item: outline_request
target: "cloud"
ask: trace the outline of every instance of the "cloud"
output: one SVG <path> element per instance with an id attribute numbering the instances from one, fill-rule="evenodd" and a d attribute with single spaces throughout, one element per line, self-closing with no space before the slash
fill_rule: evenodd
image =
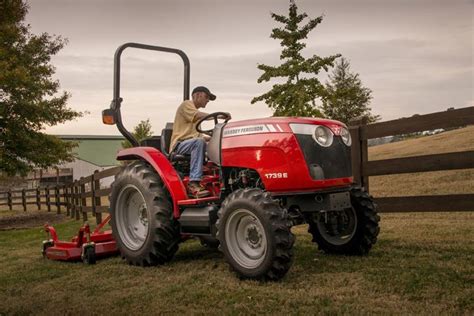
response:
<path id="1" fill-rule="evenodd" d="M 287 14 L 288 1 L 260 0 L 224 1 L 202 0 L 192 5 L 184 0 L 140 1 L 98 1 L 44 0 L 31 2 L 31 10 L 27 17 L 34 31 L 61 34 L 71 41 L 53 60 L 62 89 L 72 92 L 70 106 L 79 110 L 90 110 L 91 116 L 76 122 L 47 130 L 78 133 L 109 133 L 110 129 L 100 124 L 100 111 L 108 105 L 112 97 L 113 77 L 113 54 L 119 45 L 131 41 L 180 48 L 187 53 L 191 61 L 191 86 L 205 84 L 218 95 L 218 100 L 208 106 L 207 111 L 224 110 L 235 112 L 234 119 L 267 116 L 270 112 L 264 104 L 250 105 L 251 98 L 267 91 L 272 83 L 256 84 L 261 73 L 256 67 L 258 63 L 273 65 L 279 64 L 280 44 L 269 37 L 272 28 L 278 26 L 270 17 L 270 11 Z M 459 107 L 472 104 L 473 76 L 472 45 L 472 0 L 411 0 L 389 1 L 363 0 L 346 1 L 338 0 L 325 1 L 297 0 L 298 7 L 312 18 L 324 14 L 324 20 L 309 36 L 304 54 L 325 56 L 340 53 L 350 60 L 352 71 L 359 73 L 364 85 L 373 90 L 372 110 L 386 119 L 443 110 L 449 106 Z M 131 125 L 150 116 L 157 130 L 174 116 L 174 109 L 182 99 L 183 71 L 180 59 L 176 56 L 129 49 L 123 55 L 122 68 L 122 95 L 125 100 L 123 109 Z M 321 81 L 327 80 L 326 74 L 320 74 Z"/>

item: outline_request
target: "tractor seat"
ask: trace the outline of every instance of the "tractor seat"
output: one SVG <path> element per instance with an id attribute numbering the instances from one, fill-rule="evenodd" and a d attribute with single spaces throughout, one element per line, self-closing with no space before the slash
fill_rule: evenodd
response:
<path id="1" fill-rule="evenodd" d="M 190 155 L 184 155 L 173 153 L 169 153 L 169 150 L 173 128 L 173 123 L 168 122 L 165 127 L 162 131 L 161 138 L 160 137 L 161 145 L 161 152 L 167 157 L 170 162 L 173 162 L 190 161 Z"/>

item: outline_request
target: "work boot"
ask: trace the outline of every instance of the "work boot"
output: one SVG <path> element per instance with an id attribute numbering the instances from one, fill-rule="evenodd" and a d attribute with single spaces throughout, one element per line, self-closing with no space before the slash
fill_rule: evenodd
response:
<path id="1" fill-rule="evenodd" d="M 196 198 L 200 198 L 207 197 L 211 195 L 210 191 L 206 190 L 199 182 L 195 181 L 190 181 L 192 182 L 189 182 L 187 187 L 189 194 Z"/>

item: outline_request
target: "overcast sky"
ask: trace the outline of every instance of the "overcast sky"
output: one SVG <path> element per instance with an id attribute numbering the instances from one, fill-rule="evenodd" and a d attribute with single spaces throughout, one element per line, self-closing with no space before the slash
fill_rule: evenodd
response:
<path id="1" fill-rule="evenodd" d="M 102 125 L 101 110 L 109 107 L 112 96 L 113 70 L 113 56 L 116 48 L 126 42 L 136 42 L 183 49 L 191 60 L 191 86 L 206 85 L 218 97 L 207 105 L 205 112 L 224 111 L 231 112 L 234 120 L 270 116 L 272 112 L 262 103 L 251 106 L 250 99 L 269 90 L 272 84 L 256 84 L 261 72 L 256 67 L 258 63 L 279 65 L 280 43 L 270 38 L 271 29 L 279 25 L 270 16 L 270 12 L 287 15 L 289 0 L 241 0 L 237 1 L 187 0 L 126 1 L 120 0 L 30 0 L 30 9 L 27 19 L 34 33 L 46 32 L 67 37 L 70 43 L 52 59 L 62 89 L 73 94 L 68 105 L 77 110 L 90 112 L 81 119 L 45 129 L 50 134 L 83 134 L 118 135 L 117 127 Z M 473 59 L 473 0 L 360 0 L 342 1 L 296 0 L 299 10 L 314 18 L 324 14 L 324 21 L 310 34 L 303 54 L 307 57 L 313 55 L 326 56 L 339 53 L 350 60 L 351 70 L 359 74 L 364 85 L 373 91 L 372 110 L 386 120 L 445 110 L 449 107 L 459 108 L 473 105 L 474 76 Z M 173 121 L 175 109 L 182 100 L 183 67 L 180 58 L 176 55 L 127 49 L 122 57 L 122 111 L 124 124 L 130 129 L 141 120 L 150 118 L 154 131 L 159 134 L 166 121 Z M 324 73 L 320 78 L 324 83 L 328 77 Z"/>

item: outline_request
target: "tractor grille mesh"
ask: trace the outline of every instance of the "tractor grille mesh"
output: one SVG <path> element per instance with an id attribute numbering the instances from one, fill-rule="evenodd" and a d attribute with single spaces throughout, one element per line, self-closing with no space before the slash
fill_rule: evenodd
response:
<path id="1" fill-rule="evenodd" d="M 342 141 L 341 137 L 337 136 L 334 136 L 333 144 L 328 147 L 322 147 L 315 142 L 311 135 L 307 135 L 297 134 L 296 137 L 301 149 L 302 149 L 308 168 L 313 179 L 317 180 L 350 177 L 352 176 L 351 155 L 350 147 L 346 146 Z"/>

